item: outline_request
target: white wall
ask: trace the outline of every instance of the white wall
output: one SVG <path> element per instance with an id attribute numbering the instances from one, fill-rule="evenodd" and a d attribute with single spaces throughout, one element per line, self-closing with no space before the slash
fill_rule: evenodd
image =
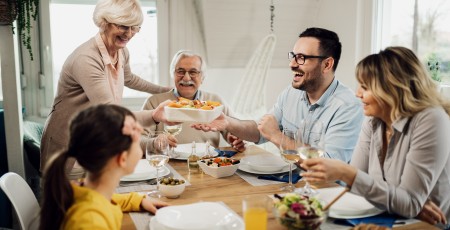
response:
<path id="1" fill-rule="evenodd" d="M 341 58 L 336 73 L 336 78 L 355 91 L 357 84 L 354 75 L 354 70 L 357 62 L 363 57 L 371 52 L 372 37 L 373 9 L 373 4 L 377 0 L 369 1 L 347 0 L 338 1 L 332 0 L 321 0 L 320 3 L 319 16 L 315 16 L 316 19 L 307 27 L 321 27 L 335 31 L 339 35 L 343 48 Z M 291 39 L 291 44 L 277 44 L 275 52 L 274 58 L 281 58 L 286 57 L 285 62 L 285 67 L 272 67 L 269 72 L 267 79 L 265 94 L 266 105 L 268 109 L 273 105 L 278 95 L 292 80 L 292 74 L 288 66 L 287 53 L 292 49 L 287 47 L 293 47 L 299 33 L 306 29 L 301 21 L 290 20 L 283 23 L 286 27 L 290 27 L 292 32 L 289 34 L 296 34 L 290 39 L 284 38 L 284 42 Z M 208 70 L 208 76 L 202 87 L 205 90 L 216 92 L 225 99 L 228 103 L 232 102 L 236 93 L 236 88 L 245 72 L 245 68 L 210 68 Z M 272 63 L 281 63 L 278 59 Z M 282 34 L 277 34 L 277 36 L 285 36 Z M 282 4 L 282 2 L 276 2 L 276 4 Z M 302 15 L 308 17 L 312 15 Z M 288 30 L 283 27 L 283 31 Z"/>
<path id="2" fill-rule="evenodd" d="M 209 68 L 208 71 L 208 75 L 203 84 L 201 88 L 207 91 L 215 92 L 221 96 L 228 104 L 231 104 L 233 100 L 237 90 L 237 86 L 240 82 L 244 74 L 245 70 L 244 68 Z M 292 78 L 292 74 L 289 68 L 272 68 L 269 72 L 267 79 L 265 92 L 261 92 L 261 95 L 265 94 L 266 105 L 268 109 L 274 104 L 278 95 L 286 86 L 290 85 Z"/>
<path id="3" fill-rule="evenodd" d="M 274 57 L 267 81 L 264 96 L 268 110 L 274 104 L 278 94 L 292 81 L 292 74 L 288 66 L 287 53 L 291 50 L 300 33 L 308 27 L 322 27 L 336 32 L 339 36 L 343 47 L 342 54 L 335 77 L 354 91 L 357 85 L 354 75 L 354 70 L 357 62 L 364 56 L 370 53 L 371 49 L 373 8 L 375 0 L 366 1 L 352 0 L 337 1 L 333 0 L 318 0 L 313 3 L 306 1 L 297 0 L 295 1 L 275 1 L 275 33 L 278 41 L 275 47 Z M 266 16 L 250 19 L 240 11 L 236 11 L 233 15 L 226 14 L 222 15 L 216 8 L 209 8 L 210 2 L 204 2 L 203 15 L 204 24 L 214 24 L 208 28 L 206 37 L 215 29 L 220 36 L 213 37 L 206 43 L 215 47 L 206 46 L 207 56 L 209 63 L 208 75 L 202 87 L 205 90 L 217 93 L 231 105 L 236 94 L 237 86 L 244 75 L 245 67 L 236 67 L 236 62 L 232 67 L 219 64 L 228 62 L 221 60 L 223 54 L 231 51 L 227 42 L 237 37 L 255 37 L 257 33 L 268 34 L 252 27 L 242 30 L 239 20 L 269 20 Z M 179 27 L 183 32 L 171 38 L 172 47 L 176 46 L 178 48 L 183 44 L 185 48 L 190 49 L 191 44 L 184 42 L 184 37 L 190 37 L 189 31 L 196 31 L 197 27 L 192 25 L 192 30 L 185 29 L 193 23 L 188 23 L 184 15 L 181 20 L 177 20 L 176 10 L 172 10 L 171 18 L 178 23 L 171 23 L 171 27 Z M 255 41 L 246 48 L 249 58 L 260 41 L 257 35 Z M 234 25 L 239 33 L 232 33 L 233 30 L 227 30 L 231 26 L 221 25 L 226 21 L 230 24 Z M 232 56 L 241 58 L 245 62 L 245 58 L 232 51 Z M 280 10 L 289 11 L 292 17 L 286 17 L 286 13 L 281 13 Z M 309 11 L 302 8 L 306 7 L 312 7 Z M 177 1 L 172 1 L 173 4 L 181 4 Z M 171 28 L 172 31 L 180 31 L 176 28 Z M 220 59 L 216 56 L 222 54 Z M 257 3 L 251 7 L 257 7 Z M 210 11 L 215 12 L 212 16 Z M 219 1 L 213 3 L 221 4 Z M 232 14 L 232 11 L 225 11 Z M 245 66 L 244 62 L 240 65 Z"/>

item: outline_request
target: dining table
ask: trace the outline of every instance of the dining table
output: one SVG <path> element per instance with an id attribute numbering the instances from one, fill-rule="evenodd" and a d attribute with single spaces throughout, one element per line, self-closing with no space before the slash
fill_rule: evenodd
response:
<path id="1" fill-rule="evenodd" d="M 171 205 L 179 205 L 190 204 L 198 202 L 222 202 L 240 216 L 243 217 L 242 206 L 242 201 L 246 195 L 271 195 L 283 193 L 280 189 L 283 184 L 272 184 L 261 186 L 253 186 L 236 174 L 228 177 L 220 178 L 215 178 L 203 173 L 198 173 L 194 174 L 189 172 L 186 161 L 171 159 L 168 164 L 181 176 L 190 183 L 180 197 L 175 199 L 159 198 Z M 393 229 L 417 230 L 428 229 L 439 229 L 423 221 L 415 221 L 412 223 L 399 226 L 394 226 Z M 263 154 L 273 154 L 256 145 L 249 145 L 244 152 L 237 153 L 232 158 L 239 159 L 245 156 Z M 288 229 L 277 221 L 273 213 L 269 212 L 268 216 L 267 229 L 274 230 Z M 127 230 L 133 230 L 137 228 L 129 213 L 124 213 L 122 224 L 122 229 Z M 328 182 L 326 183 L 313 183 L 312 185 L 317 188 L 327 188 L 340 186 L 334 182 Z M 304 187 L 304 181 L 301 180 L 294 185 L 298 188 Z M 221 147 L 222 150 L 230 150 L 230 147 Z M 352 229 L 347 226 L 340 229 Z M 149 222 L 151 217 L 148 215 Z"/>

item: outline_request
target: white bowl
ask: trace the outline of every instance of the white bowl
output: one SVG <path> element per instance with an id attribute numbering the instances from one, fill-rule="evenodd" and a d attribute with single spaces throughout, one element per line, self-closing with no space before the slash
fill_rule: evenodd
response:
<path id="1" fill-rule="evenodd" d="M 262 172 L 276 172 L 281 170 L 289 164 L 279 157 L 275 156 L 268 155 L 264 155 L 262 156 L 249 156 L 242 159 L 242 163 L 246 164 L 254 170 Z"/>
<path id="2" fill-rule="evenodd" d="M 177 198 L 184 192 L 186 183 L 175 185 L 169 185 L 161 184 L 161 182 L 159 186 L 159 190 L 165 197 L 170 198 Z"/>
<path id="3" fill-rule="evenodd" d="M 203 171 L 204 172 L 209 175 L 216 178 L 219 178 L 231 176 L 234 174 L 239 167 L 239 163 L 237 164 L 225 166 L 217 167 L 213 166 L 209 166 L 205 163 L 200 160 L 199 159 L 198 163 L 200 167 Z M 219 158 L 223 158 L 225 157 L 221 157 Z"/>
<path id="4" fill-rule="evenodd" d="M 213 121 L 215 119 L 221 114 L 223 109 L 223 105 L 221 105 L 216 107 L 212 110 L 206 110 L 191 108 L 177 108 L 165 106 L 164 108 L 166 117 L 168 121 L 173 122 L 188 122 L 205 123 L 209 123 Z"/>

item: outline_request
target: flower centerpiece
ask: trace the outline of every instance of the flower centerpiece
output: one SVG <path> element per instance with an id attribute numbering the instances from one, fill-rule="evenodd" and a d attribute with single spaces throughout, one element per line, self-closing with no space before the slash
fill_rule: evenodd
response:
<path id="1" fill-rule="evenodd" d="M 274 208 L 275 215 L 280 223 L 288 228 L 289 230 L 300 229 L 310 230 L 315 229 L 319 229 L 321 224 L 325 221 L 327 216 L 327 212 L 323 210 L 323 203 L 318 199 L 314 197 L 309 197 L 294 193 L 289 193 L 282 197 L 276 194 L 275 197 L 279 200 L 275 202 L 275 210 Z"/>

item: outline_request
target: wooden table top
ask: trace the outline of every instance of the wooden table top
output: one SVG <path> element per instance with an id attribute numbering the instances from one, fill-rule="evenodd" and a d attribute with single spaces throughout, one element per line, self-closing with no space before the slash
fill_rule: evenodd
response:
<path id="1" fill-rule="evenodd" d="M 263 186 L 252 186 L 236 174 L 230 177 L 216 179 L 206 174 L 189 174 L 186 161 L 174 160 L 170 160 L 169 163 L 177 172 L 191 183 L 191 186 L 186 186 L 186 188 L 179 198 L 175 199 L 161 198 L 165 201 L 172 205 L 177 205 L 188 204 L 202 201 L 223 202 L 242 217 L 242 200 L 246 195 L 257 194 L 272 195 L 276 193 L 280 193 L 280 188 L 282 184 L 269 185 Z M 256 146 L 249 146 L 245 152 L 237 154 L 233 157 L 239 159 L 245 156 L 257 154 L 261 154 L 264 150 Z M 432 229 L 435 227 L 424 222 L 420 222 L 414 224 L 406 225 L 394 229 Z M 268 220 L 268 229 L 275 230 L 287 228 L 278 223 L 272 213 L 269 213 Z M 122 229 L 127 230 L 136 229 L 136 228 L 129 214 L 125 212 L 122 224 Z M 321 184 L 313 184 L 319 188 L 333 187 L 337 186 L 335 183 L 326 183 Z M 303 187 L 304 183 L 301 181 L 294 186 L 299 187 Z"/>

